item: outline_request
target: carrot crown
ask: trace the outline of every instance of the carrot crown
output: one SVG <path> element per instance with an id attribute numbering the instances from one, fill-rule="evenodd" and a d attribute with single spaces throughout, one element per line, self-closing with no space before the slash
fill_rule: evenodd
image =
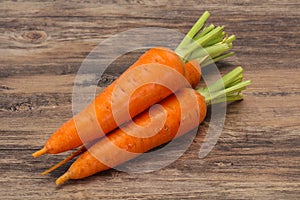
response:
<path id="1" fill-rule="evenodd" d="M 205 99 L 207 105 L 209 105 L 224 102 L 229 102 L 233 101 L 242 100 L 243 98 L 241 91 L 245 90 L 247 85 L 251 84 L 251 80 L 243 81 L 243 68 L 241 67 L 236 67 L 236 68 L 211 85 L 205 88 L 201 88 L 197 90 Z"/>
<path id="2" fill-rule="evenodd" d="M 234 55 L 234 52 L 225 53 L 232 48 L 232 42 L 237 38 L 233 35 L 229 36 L 224 32 L 224 26 L 218 26 L 216 27 L 212 24 L 206 27 L 205 24 L 210 15 L 209 11 L 205 11 L 203 14 L 194 25 L 187 34 L 178 46 L 175 51 L 182 59 L 185 62 L 192 60 L 197 60 L 201 65 L 203 67 L 212 63 Z"/>

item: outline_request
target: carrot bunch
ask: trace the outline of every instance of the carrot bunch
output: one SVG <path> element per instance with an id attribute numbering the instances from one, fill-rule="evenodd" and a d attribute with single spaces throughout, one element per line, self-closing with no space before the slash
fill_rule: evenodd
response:
<path id="1" fill-rule="evenodd" d="M 242 68 L 238 67 L 211 86 L 196 90 L 192 89 L 198 84 L 202 73 L 200 68 L 233 55 L 233 52 L 227 53 L 232 47 L 235 36 L 228 37 L 224 31 L 224 26 L 204 25 L 210 14 L 206 11 L 199 19 L 174 51 L 160 47 L 150 49 L 146 52 L 116 80 L 102 92 L 82 111 L 61 126 L 47 141 L 42 149 L 32 154 L 34 158 L 47 153 L 56 154 L 82 146 L 81 148 L 63 161 L 43 173 L 48 173 L 78 155 L 82 154 L 73 164 L 67 172 L 56 181 L 57 186 L 69 179 L 77 179 L 86 177 L 98 172 L 120 164 L 188 132 L 202 122 L 206 115 L 207 105 L 227 101 L 242 100 L 241 92 L 250 82 L 242 82 Z M 146 133 L 137 127 L 146 127 L 154 121 L 164 121 L 163 127 L 159 131 L 150 128 L 147 132 L 152 133 L 150 137 L 145 137 Z M 151 109 L 151 119 L 149 115 L 149 107 L 159 102 L 163 109 Z M 179 103 L 178 98 L 183 99 L 184 105 Z M 181 113 L 182 107 L 186 107 L 185 112 Z M 118 126 L 122 124 L 122 130 Z M 132 123 L 128 121 L 133 118 Z M 180 131 L 177 133 L 180 125 Z M 100 162 L 104 160 L 109 162 Z"/>
<path id="2" fill-rule="evenodd" d="M 112 108 L 112 94 L 118 95 L 125 92 L 129 97 L 128 88 L 136 87 L 137 88 L 130 98 L 129 107 L 130 117 L 133 117 L 145 110 L 149 107 L 170 95 L 173 91 L 159 84 L 150 84 L 144 85 L 138 88 L 137 87 L 147 76 L 149 82 L 155 82 L 158 74 L 162 77 L 159 78 L 164 81 L 165 85 L 169 85 L 174 91 L 190 86 L 185 82 L 178 82 L 177 72 L 185 77 L 191 86 L 195 87 L 198 83 L 200 79 L 200 65 L 203 67 L 211 63 L 233 55 L 233 53 L 224 53 L 232 48 L 232 43 L 235 39 L 235 36 L 228 37 L 224 31 L 224 27 L 216 27 L 212 25 L 204 27 L 204 25 L 209 16 L 209 12 L 205 12 L 199 19 L 185 37 L 175 51 L 160 47 L 151 49 L 146 52 L 116 80 L 97 96 L 93 102 L 88 105 L 85 109 L 64 124 L 51 136 L 42 149 L 34 153 L 32 157 L 37 157 L 46 153 L 55 154 L 70 150 L 80 146 L 83 144 L 80 136 L 85 137 L 88 142 L 103 136 L 118 127 L 115 118 L 122 118 L 119 123 L 124 123 L 129 120 L 128 116 L 123 117 L 127 111 L 122 104 L 125 100 L 126 95 L 122 95 L 123 99 L 121 97 L 117 99 L 121 104 L 115 111 L 120 117 L 113 115 Z M 137 74 L 133 75 L 135 79 L 129 81 L 123 85 L 119 84 L 120 80 L 127 75 L 133 72 Z M 152 64 L 161 65 L 153 70 L 141 66 Z M 114 91 L 118 85 L 119 91 Z M 100 125 L 102 130 L 98 130 Z"/>

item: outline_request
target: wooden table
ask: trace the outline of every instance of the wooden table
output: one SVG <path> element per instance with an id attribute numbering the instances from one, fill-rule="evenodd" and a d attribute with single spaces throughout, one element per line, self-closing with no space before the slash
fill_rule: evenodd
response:
<path id="1" fill-rule="evenodd" d="M 300 3 L 296 0 L 269 1 L 265 0 L 242 1 L 236 0 L 222 1 L 150 1 L 138 0 L 120 1 L 90 1 L 44 2 L 22 1 L 0 2 L 0 99 L 0 150 L 0 170 L 1 176 L 0 199 L 100 199 L 185 199 L 300 199 L 300 67 L 300 41 L 299 37 Z M 201 143 L 199 134 L 186 153 L 172 164 L 158 171 L 140 174 L 130 174 L 113 170 L 107 171 L 82 180 L 70 181 L 62 187 L 56 189 L 54 180 L 65 171 L 69 165 L 61 168 L 49 175 L 42 177 L 39 173 L 63 158 L 66 154 L 45 156 L 35 159 L 31 158 L 31 153 L 40 148 L 55 129 L 63 122 L 72 116 L 71 102 L 74 79 L 83 60 L 96 45 L 105 39 L 122 31 L 140 27 L 159 27 L 175 29 L 185 34 L 204 10 L 209 10 L 212 15 L 209 22 L 226 25 L 226 32 L 237 35 L 237 40 L 234 44 L 235 56 L 219 64 L 220 70 L 223 74 L 238 65 L 244 66 L 246 79 L 251 79 L 253 83 L 244 93 L 245 100 L 231 105 L 228 109 L 224 129 L 216 145 L 210 154 L 202 160 L 197 157 Z M 105 86 L 122 72 L 136 58 L 136 54 L 130 54 L 114 64 L 119 67 L 112 71 L 103 82 Z"/>

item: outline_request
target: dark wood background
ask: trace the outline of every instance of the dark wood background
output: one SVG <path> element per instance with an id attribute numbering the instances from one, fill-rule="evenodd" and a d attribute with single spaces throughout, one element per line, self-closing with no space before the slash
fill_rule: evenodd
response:
<path id="1" fill-rule="evenodd" d="M 137 0 L 115 1 L 67 1 L 63 4 L 59 1 L 0 1 L 0 136 L 0 199 L 52 199 L 56 198 L 67 199 L 182 199 L 186 198 L 203 199 L 300 199 L 300 36 L 300 2 L 296 0 L 272 0 L 184 1 L 173 1 L 161 0 L 151 1 Z M 241 64 L 245 70 L 245 77 L 253 81 L 252 85 L 244 92 L 245 100 L 241 102 L 230 105 L 222 134 L 212 152 L 205 159 L 198 159 L 201 132 L 186 153 L 170 166 L 155 172 L 143 174 L 131 174 L 110 170 L 82 180 L 68 182 L 63 187 L 55 188 L 54 180 L 66 170 L 66 166 L 49 175 L 42 177 L 41 172 L 61 159 L 67 154 L 46 156 L 36 159 L 31 158 L 31 153 L 40 148 L 55 129 L 63 122 L 72 116 L 71 105 L 71 98 L 74 79 L 81 63 L 91 50 L 104 39 L 125 30 L 140 27 L 157 27 L 172 28 L 185 34 L 205 9 L 212 13 L 209 22 L 226 25 L 227 32 L 238 36 L 234 46 L 235 56 L 219 64 L 222 74 Z M 129 54 L 115 64 L 120 67 L 108 74 L 103 81 L 104 87 L 136 59 L 136 54 Z"/>

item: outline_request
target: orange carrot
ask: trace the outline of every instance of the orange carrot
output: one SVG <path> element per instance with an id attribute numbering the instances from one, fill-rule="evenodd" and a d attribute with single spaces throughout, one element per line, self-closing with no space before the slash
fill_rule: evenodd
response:
<path id="1" fill-rule="evenodd" d="M 135 124 L 131 123 L 124 127 L 127 131 L 131 129 L 131 134 L 140 135 L 140 137 L 136 137 L 129 135 L 120 129 L 117 129 L 90 148 L 88 152 L 86 152 L 73 163 L 68 171 L 60 178 L 56 182 L 58 185 L 68 179 L 78 179 L 86 177 L 98 172 L 109 169 L 111 167 L 115 166 L 135 157 L 141 153 L 145 152 L 155 147 L 165 143 L 173 139 L 179 128 L 179 124 L 181 116 L 180 111 L 181 107 L 175 95 L 172 95 L 161 102 L 160 104 L 164 109 L 167 114 L 165 124 L 158 133 L 153 136 L 146 138 L 144 137 L 144 133 L 132 133 L 132 131 L 137 130 L 134 128 Z M 206 105 L 204 99 L 201 95 L 196 93 L 191 89 L 183 89 L 177 94 L 178 98 L 184 98 L 187 107 L 194 107 L 195 105 L 189 103 L 189 99 L 196 94 L 200 113 L 197 113 L 198 118 L 195 122 L 195 117 L 191 116 L 196 112 L 191 108 L 189 113 L 182 113 L 185 120 L 181 126 L 185 126 L 185 130 L 178 134 L 178 136 L 194 128 L 196 124 L 197 124 L 203 120 L 206 114 Z M 139 126 L 146 127 L 151 121 L 148 112 L 143 112 L 134 119 L 134 122 Z M 163 120 L 164 116 L 160 110 L 154 110 L 153 121 L 158 121 Z M 103 160 L 109 162 L 109 166 L 101 162 L 92 155 L 98 155 Z M 115 145 L 119 148 L 114 148 L 113 145 Z"/>
<path id="2" fill-rule="evenodd" d="M 189 81 L 192 85 L 192 87 L 196 87 L 197 83 L 200 79 L 201 75 L 201 72 L 200 67 L 197 61 L 191 61 L 187 63 L 186 64 L 186 68 L 185 75 L 186 77 L 190 77 L 193 78 Z M 41 174 L 44 175 L 45 175 L 53 171 L 63 165 L 77 156 L 81 154 L 87 150 L 88 149 L 84 146 L 83 146 L 74 152 L 66 158 L 50 168 L 46 170 Z M 93 142 L 87 146 L 91 146 L 96 142 Z M 192 74 L 194 75 L 191 75 Z"/>
<path id="3" fill-rule="evenodd" d="M 149 116 L 149 111 L 144 112 L 134 118 L 134 123 L 127 123 L 124 127 L 114 130 L 107 136 L 94 145 L 86 152 L 81 155 L 71 166 L 67 172 L 57 179 L 56 184 L 59 185 L 69 179 L 80 179 L 110 168 L 125 162 L 153 148 L 170 141 L 174 138 L 182 135 L 195 128 L 198 124 L 202 122 L 206 115 L 207 105 L 224 101 L 233 101 L 243 99 L 240 93 L 251 81 L 242 82 L 242 68 L 238 67 L 221 79 L 222 83 L 218 82 L 207 89 L 200 89 L 196 91 L 188 88 L 182 89 L 174 95 L 169 96 L 160 103 L 164 110 L 155 107 L 152 111 L 152 120 Z M 153 129 L 149 130 L 156 133 L 149 137 L 145 137 L 145 133 L 136 128 L 136 124 L 141 127 L 147 127 L 153 121 L 163 121 L 166 113 L 166 119 L 164 125 L 157 133 Z M 181 99 L 184 105 L 180 104 L 178 99 Z M 196 96 L 197 102 L 191 101 Z M 209 89 L 213 89 L 213 93 L 209 93 Z M 225 90 L 221 87 L 224 82 Z M 224 94 L 226 98 L 222 98 Z"/>
<path id="4" fill-rule="evenodd" d="M 209 31 L 204 28 L 202 32 L 199 32 L 210 13 L 206 12 L 197 22 L 192 29 L 193 34 L 189 32 L 187 36 L 193 38 L 194 36 L 196 45 L 191 44 L 184 38 L 183 42 L 178 47 L 175 52 L 165 48 L 153 48 L 145 53 L 115 81 L 96 97 L 94 101 L 90 104 L 82 111 L 64 124 L 50 137 L 42 149 L 32 154 L 34 158 L 46 153 L 55 154 L 75 148 L 83 144 L 82 137 L 84 137 L 84 142 L 88 142 L 101 137 L 108 133 L 138 114 L 142 112 L 152 105 L 172 94 L 171 90 L 163 85 L 152 83 L 140 85 L 146 77 L 150 80 L 156 80 L 157 76 L 161 76 L 161 80 L 168 85 L 175 91 L 188 86 L 184 81 L 180 81 L 174 74 L 180 74 L 184 76 L 189 83 L 193 86 L 197 85 L 200 77 L 200 72 L 189 63 L 185 64 L 187 60 L 198 60 L 192 63 L 199 65 L 200 59 L 204 64 L 209 64 L 211 60 L 204 59 L 203 51 L 199 51 L 198 47 L 203 45 L 212 59 L 219 60 L 232 55 L 230 54 L 220 55 L 232 47 L 231 42 L 235 39 L 232 37 L 223 39 L 223 27 L 218 27 Z M 125 102 L 125 96 L 118 98 L 124 92 L 129 97 L 128 89 L 134 86 L 137 88 L 131 96 L 129 103 L 129 112 L 130 116 L 126 115 L 127 111 L 125 105 L 118 105 L 117 110 L 113 110 L 117 115 L 115 117 L 112 109 L 112 95 L 116 96 L 118 102 Z M 132 78 L 127 83 L 123 84 L 119 83 L 123 78 L 128 76 Z M 145 64 L 151 65 L 157 70 L 146 70 Z M 115 118 L 120 119 L 117 124 Z M 116 87 L 120 90 L 115 91 Z"/>
<path id="5" fill-rule="evenodd" d="M 88 137 L 87 141 L 90 141 L 96 138 L 102 137 L 106 133 L 110 132 L 117 127 L 112 110 L 112 94 L 120 79 L 127 74 L 135 67 L 144 64 L 152 63 L 156 62 L 164 65 L 168 66 L 183 75 L 185 74 L 185 69 L 184 64 L 179 57 L 173 52 L 169 50 L 160 48 L 153 48 L 148 51 L 118 79 L 109 86 L 101 93 L 97 96 L 93 102 L 84 110 L 64 124 L 53 134 L 47 142 L 42 150 L 35 153 L 34 157 L 47 153 L 55 154 L 78 147 L 83 144 L 77 130 L 84 130 L 84 134 Z M 146 109 L 150 106 L 166 97 L 172 93 L 172 91 L 162 85 L 154 84 L 148 84 L 140 87 L 132 94 L 129 105 L 129 111 L 131 116 L 134 116 Z M 183 87 L 187 87 L 187 85 L 180 85 L 177 77 L 170 73 L 167 77 L 175 90 L 177 90 Z M 187 73 L 191 76 L 186 78 L 192 82 L 194 86 L 199 80 L 196 79 L 201 76 L 198 71 L 198 74 L 194 73 Z M 153 76 L 157 77 L 160 72 L 157 70 L 147 74 L 148 77 Z M 143 77 L 139 76 L 135 76 L 136 84 L 143 81 Z M 125 108 L 120 106 L 116 112 L 122 112 Z M 98 124 L 100 125 L 103 131 L 102 136 L 99 132 Z M 129 119 L 123 118 L 124 119 L 121 123 L 125 122 Z M 120 102 L 125 100 L 118 98 Z M 126 92 L 126 88 L 122 90 Z M 161 71 L 163 74 L 163 67 Z"/>

